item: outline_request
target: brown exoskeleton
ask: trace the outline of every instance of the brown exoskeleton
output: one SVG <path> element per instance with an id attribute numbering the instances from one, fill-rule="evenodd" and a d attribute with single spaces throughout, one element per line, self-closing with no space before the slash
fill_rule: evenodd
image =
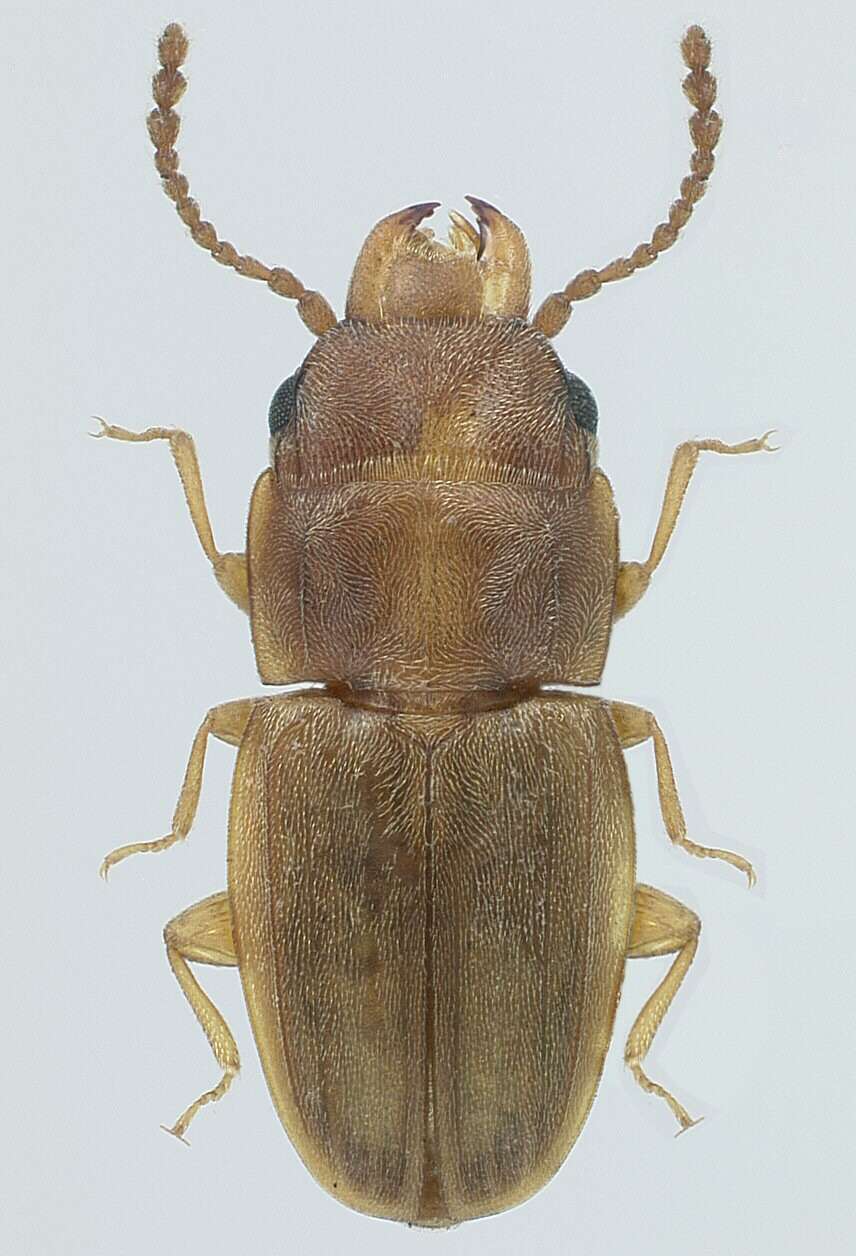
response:
<path id="1" fill-rule="evenodd" d="M 636 880 L 632 805 L 622 751 L 646 739 L 653 742 L 663 819 L 671 841 L 696 855 L 722 859 L 754 878 L 747 860 L 688 840 L 664 736 L 649 711 L 592 696 L 544 689 L 549 684 L 592 685 L 600 680 L 613 622 L 640 600 L 664 554 L 700 451 L 735 455 L 769 448 L 766 436 L 731 446 L 712 439 L 684 444 L 676 452 L 650 554 L 642 563 L 619 561 L 618 520 L 609 482 L 596 463 L 596 405 L 585 384 L 564 370 L 549 341 L 566 323 L 574 302 L 648 264 L 673 243 L 706 187 L 720 130 L 706 36 L 693 26 L 682 41 L 694 152 L 679 198 L 649 241 L 599 271 L 584 271 L 528 319 L 530 266 L 523 233 L 497 209 L 470 196 L 477 227 L 455 212 L 446 246 L 419 226 L 437 206 L 423 203 L 391 215 L 372 230 L 356 262 L 343 321 L 290 273 L 239 255 L 200 217 L 175 153 L 186 38 L 175 24 L 163 33 L 149 126 L 163 185 L 195 239 L 221 262 L 291 298 L 318 341 L 270 406 L 271 465 L 256 481 L 244 554 L 222 554 L 214 544 L 193 444 L 187 433 L 158 427 L 137 434 L 105 424 L 102 434 L 122 441 L 169 441 L 200 542 L 224 591 L 248 614 L 263 683 L 319 682 L 323 689 L 227 703 L 209 710 L 196 736 L 170 835 L 112 851 L 103 871 L 134 852 L 162 850 L 186 837 L 195 814 L 209 735 L 239 747 L 230 812 L 228 887 L 185 911 L 165 928 L 168 959 L 224 1073 L 219 1083 L 189 1106 L 170 1131 L 181 1138 L 200 1106 L 223 1097 L 240 1064 L 231 1032 L 190 971 L 189 962 L 238 966 L 261 1059 L 277 1111 L 305 1164 L 328 1191 L 358 1211 L 426 1226 L 445 1226 L 505 1209 L 531 1195 L 559 1168 L 580 1131 L 598 1086 L 627 958 L 674 954 L 674 963 L 633 1024 L 624 1056 L 641 1088 L 664 1099 L 683 1130 L 694 1122 L 679 1101 L 643 1071 L 643 1060 L 696 951 L 700 921 L 678 901 Z"/>

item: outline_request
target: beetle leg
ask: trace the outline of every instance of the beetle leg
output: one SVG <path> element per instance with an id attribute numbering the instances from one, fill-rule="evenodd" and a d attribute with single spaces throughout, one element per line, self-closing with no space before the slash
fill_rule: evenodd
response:
<path id="1" fill-rule="evenodd" d="M 93 435 L 131 442 L 168 441 L 182 484 L 193 524 L 201 546 L 212 566 L 215 577 L 223 590 L 243 611 L 250 613 L 246 557 L 244 553 L 222 553 L 217 549 L 205 501 L 200 470 L 193 440 L 189 434 L 179 429 L 155 427 L 139 432 L 133 432 L 98 419 L 102 429 Z"/>
<path id="2" fill-rule="evenodd" d="M 223 1075 L 217 1086 L 205 1092 L 185 1110 L 172 1127 L 162 1127 L 182 1140 L 188 1126 L 200 1107 L 220 1099 L 229 1088 L 240 1067 L 239 1053 L 233 1037 L 223 1017 L 202 989 L 188 966 L 188 961 L 221 966 L 237 966 L 237 958 L 233 939 L 231 912 L 227 894 L 222 892 L 207 898 L 181 913 L 168 923 L 164 930 L 168 961 L 206 1036 Z"/>
<path id="3" fill-rule="evenodd" d="M 636 901 L 627 954 L 630 959 L 676 954 L 676 958 L 662 981 L 648 1000 L 634 1022 L 625 1046 L 625 1061 L 638 1084 L 648 1093 L 657 1095 L 666 1101 L 681 1126 L 681 1132 L 697 1123 L 665 1088 L 650 1079 L 640 1066 L 695 956 L 701 926 L 698 917 L 684 905 L 662 892 L 644 884 L 636 886 Z"/>
<path id="4" fill-rule="evenodd" d="M 686 836 L 686 825 L 678 794 L 667 744 L 658 723 L 651 712 L 628 704 L 614 702 L 609 704 L 622 747 L 626 749 L 649 739 L 653 740 L 658 789 L 661 811 L 668 836 L 672 842 L 695 856 L 714 858 L 725 861 L 746 874 L 751 889 L 757 879 L 751 863 L 741 856 L 730 851 L 698 845 Z"/>
<path id="5" fill-rule="evenodd" d="M 213 736 L 235 746 L 239 745 L 249 719 L 255 699 L 247 699 L 226 703 L 213 708 L 207 713 L 194 738 L 170 833 L 162 838 L 152 841 L 124 845 L 110 852 L 102 862 L 100 873 L 106 879 L 111 867 L 134 853 L 161 851 L 186 838 L 194 820 L 200 794 L 208 736 Z"/>
<path id="6" fill-rule="evenodd" d="M 672 535 L 691 479 L 701 452 L 712 452 L 720 454 L 740 454 L 774 450 L 778 448 L 769 444 L 770 431 L 758 438 L 731 445 L 715 439 L 685 442 L 675 450 L 666 486 L 659 519 L 648 558 L 643 562 L 624 562 L 620 564 L 616 585 L 614 619 L 620 618 L 638 602 L 647 590 L 651 577 L 661 561 Z"/>

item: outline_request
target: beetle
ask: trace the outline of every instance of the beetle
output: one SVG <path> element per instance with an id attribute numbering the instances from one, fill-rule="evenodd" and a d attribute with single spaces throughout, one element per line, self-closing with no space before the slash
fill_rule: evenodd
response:
<path id="1" fill-rule="evenodd" d="M 653 262 L 674 241 L 706 189 L 720 132 L 708 39 L 697 25 L 681 41 L 694 152 L 678 198 L 648 241 L 600 270 L 585 270 L 529 317 L 530 262 L 521 229 L 488 202 L 469 196 L 476 224 L 453 210 L 447 245 L 422 226 L 438 205 L 424 202 L 385 217 L 369 234 L 355 264 L 343 320 L 290 272 L 241 255 L 202 218 L 175 153 L 187 38 L 175 23 L 162 34 L 149 128 L 162 185 L 194 239 L 218 261 L 292 299 L 317 342 L 269 406 L 271 458 L 252 491 L 245 553 L 223 553 L 215 545 L 193 441 L 184 431 L 157 427 L 137 433 L 103 422 L 99 435 L 130 442 L 168 441 L 199 541 L 224 592 L 248 615 L 261 682 L 304 689 L 214 706 L 195 735 L 171 831 L 164 839 L 121 846 L 104 859 L 103 873 L 132 853 L 162 851 L 187 837 L 197 806 L 209 736 L 238 747 L 230 809 L 227 888 L 181 913 L 164 929 L 168 960 L 223 1072 L 220 1081 L 189 1106 L 168 1131 L 182 1139 L 199 1108 L 224 1096 L 240 1066 L 234 1036 L 190 969 L 192 963 L 238 966 L 258 1050 L 275 1107 L 301 1158 L 323 1188 L 359 1212 L 438 1228 L 501 1211 L 533 1195 L 561 1166 L 584 1123 L 598 1086 L 628 958 L 674 955 L 671 967 L 632 1025 L 624 1057 L 639 1086 L 668 1104 L 682 1131 L 695 1123 L 681 1103 L 643 1069 L 647 1051 L 697 951 L 700 919 L 679 901 L 636 880 L 633 814 L 623 751 L 652 741 L 664 826 L 672 842 L 697 856 L 721 859 L 755 879 L 747 859 L 689 840 L 665 739 L 653 713 L 577 690 L 600 682 L 613 622 L 638 603 L 663 558 L 700 453 L 735 455 L 770 449 L 769 434 L 740 444 L 689 440 L 674 456 L 650 553 L 643 562 L 619 560 L 617 513 L 608 479 L 597 465 L 597 406 L 588 386 L 564 367 L 550 344 L 579 300 Z"/>

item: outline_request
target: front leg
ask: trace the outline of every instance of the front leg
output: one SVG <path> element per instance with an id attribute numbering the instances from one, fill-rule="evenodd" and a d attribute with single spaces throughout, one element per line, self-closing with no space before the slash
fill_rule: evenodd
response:
<path id="1" fill-rule="evenodd" d="M 643 562 L 625 562 L 620 564 L 616 587 L 614 619 L 620 618 L 638 602 L 647 590 L 652 575 L 660 563 L 670 540 L 700 453 L 705 451 L 723 454 L 738 454 L 766 451 L 772 452 L 778 447 L 768 444 L 771 431 L 760 437 L 731 446 L 715 439 L 685 442 L 676 449 L 667 482 L 661 511 L 648 558 Z"/>
<path id="2" fill-rule="evenodd" d="M 246 555 L 237 553 L 222 553 L 217 549 L 205 501 L 201 475 L 193 440 L 189 434 L 179 429 L 155 427 L 139 432 L 133 432 L 98 419 L 102 429 L 94 436 L 132 442 L 167 440 L 177 468 L 196 533 L 205 554 L 211 563 L 216 579 L 225 593 L 245 612 L 249 613 L 249 600 Z"/>

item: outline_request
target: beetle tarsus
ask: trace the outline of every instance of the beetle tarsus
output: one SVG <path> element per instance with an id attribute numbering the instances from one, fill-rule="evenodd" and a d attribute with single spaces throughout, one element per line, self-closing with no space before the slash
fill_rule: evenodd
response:
<path id="1" fill-rule="evenodd" d="M 659 1084 L 651 1080 L 644 1071 L 639 1063 L 632 1061 L 628 1061 L 628 1066 L 638 1085 L 647 1093 L 655 1095 L 663 1099 L 668 1105 L 681 1127 L 676 1136 L 680 1135 L 699 1123 L 704 1117 L 692 1118 L 678 1100 L 667 1090 Z"/>
<path id="2" fill-rule="evenodd" d="M 675 1133 L 674 1137 L 676 1138 L 685 1133 L 690 1129 L 698 1125 L 704 1121 L 704 1116 L 693 1119 L 690 1119 L 687 1124 L 683 1124 L 681 1128 Z"/>
<path id="3" fill-rule="evenodd" d="M 720 860 L 729 864 L 745 874 L 748 882 L 748 888 L 753 888 L 757 882 L 757 876 L 751 863 L 743 857 L 733 852 L 719 848 L 711 848 L 699 845 L 684 837 L 672 838 L 673 842 L 689 853 L 700 858 L 712 858 Z"/>
<path id="4" fill-rule="evenodd" d="M 171 1135 L 188 1147 L 190 1147 L 190 1143 L 177 1129 L 177 1122 L 176 1127 L 168 1127 L 161 1123 L 160 1128 L 165 1132 Z"/>
<path id="5" fill-rule="evenodd" d="M 237 1067 L 227 1067 L 219 1083 L 211 1089 L 205 1092 L 184 1111 L 172 1127 L 160 1126 L 164 1130 L 189 1146 L 190 1145 L 184 1134 L 200 1108 L 208 1104 L 216 1102 L 224 1096 L 230 1087 L 238 1071 Z"/>
<path id="6" fill-rule="evenodd" d="M 120 847 L 108 853 L 104 858 L 99 869 L 99 874 L 104 880 L 108 880 L 110 869 L 131 855 L 138 853 L 150 853 L 157 852 L 167 849 L 177 842 L 182 840 L 187 835 L 171 833 L 164 837 L 153 841 L 129 844 Z"/>

